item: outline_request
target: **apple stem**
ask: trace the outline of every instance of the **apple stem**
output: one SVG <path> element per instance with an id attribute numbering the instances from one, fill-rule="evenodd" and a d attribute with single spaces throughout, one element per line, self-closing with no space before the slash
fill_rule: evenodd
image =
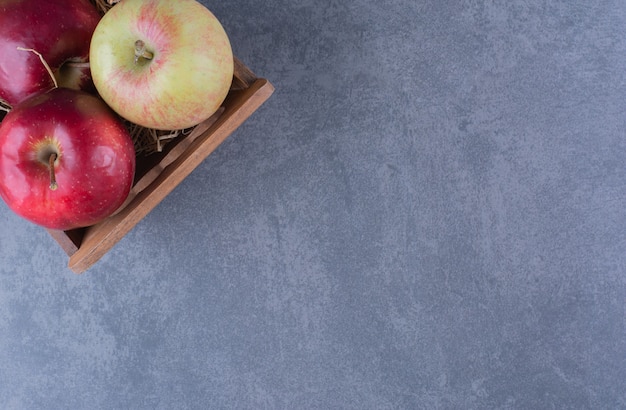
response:
<path id="1" fill-rule="evenodd" d="M 153 53 L 145 49 L 145 43 L 141 40 L 137 40 L 135 43 L 135 59 L 134 61 L 136 65 L 141 57 L 150 60 L 153 58 Z"/>
<path id="2" fill-rule="evenodd" d="M 56 179 L 55 172 L 55 168 L 54 164 L 57 158 L 57 154 L 55 153 L 51 153 L 49 159 L 49 163 L 50 183 L 49 188 L 54 191 L 58 188 L 58 185 Z"/>
<path id="3" fill-rule="evenodd" d="M 90 68 L 90 63 L 88 62 L 69 61 L 63 64 L 63 65 L 68 67 L 77 68 Z"/>

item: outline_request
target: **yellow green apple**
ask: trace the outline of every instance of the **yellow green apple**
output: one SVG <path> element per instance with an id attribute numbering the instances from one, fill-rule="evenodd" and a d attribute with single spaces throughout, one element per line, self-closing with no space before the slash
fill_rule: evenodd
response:
<path id="1" fill-rule="evenodd" d="M 149 128 L 164 130 L 182 129 L 197 125 L 218 110 L 228 93 L 232 82 L 234 63 L 230 41 L 222 25 L 211 11 L 195 0 L 123 0 L 111 8 L 98 23 L 91 40 L 90 51 L 91 74 L 97 91 L 107 104 L 120 115 L 133 123 Z"/>

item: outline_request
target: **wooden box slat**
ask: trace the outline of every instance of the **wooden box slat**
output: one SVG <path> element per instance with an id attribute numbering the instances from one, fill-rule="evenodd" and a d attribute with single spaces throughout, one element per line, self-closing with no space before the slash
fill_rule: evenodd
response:
<path id="1" fill-rule="evenodd" d="M 133 228 L 153 209 L 230 135 L 270 97 L 274 90 L 273 85 L 265 79 L 259 78 L 239 60 L 235 57 L 235 68 L 232 86 L 220 112 L 215 117 L 200 125 L 196 133 L 181 137 L 167 144 L 162 152 L 152 154 L 146 157 L 138 156 L 137 161 L 137 169 L 134 186 L 126 205 L 118 212 L 96 225 L 70 231 L 47 230 L 69 257 L 68 267 L 78 274 L 86 271 L 103 256 Z"/>

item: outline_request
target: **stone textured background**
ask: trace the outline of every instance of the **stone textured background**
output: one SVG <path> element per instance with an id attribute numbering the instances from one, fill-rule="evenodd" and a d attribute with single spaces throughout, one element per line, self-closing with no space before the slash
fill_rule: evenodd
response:
<path id="1" fill-rule="evenodd" d="M 79 276 L 66 269 L 67 258 L 46 232 L 14 216 L 3 203 L 0 207 L 0 401 L 3 409 L 461 409 L 626 408 L 626 4 L 622 0 L 490 1 L 405 0 L 307 1 L 272 0 L 223 2 L 204 0 L 228 30 L 236 56 L 277 87 L 273 97 L 89 272 Z"/>

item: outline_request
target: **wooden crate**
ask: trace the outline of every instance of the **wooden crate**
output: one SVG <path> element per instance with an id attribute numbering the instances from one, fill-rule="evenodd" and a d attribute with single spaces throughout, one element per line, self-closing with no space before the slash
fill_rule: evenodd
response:
<path id="1" fill-rule="evenodd" d="M 235 68 L 232 86 L 221 109 L 211 118 L 194 128 L 192 132 L 184 136 L 179 137 L 165 145 L 162 151 L 145 156 L 138 155 L 135 182 L 128 200 L 121 210 L 98 224 L 84 228 L 69 231 L 47 230 L 59 244 L 69 257 L 68 267 L 78 274 L 87 270 L 101 258 L 152 210 L 212 152 L 268 99 L 274 91 L 272 84 L 265 79 L 256 77 L 241 61 L 235 58 Z"/>

